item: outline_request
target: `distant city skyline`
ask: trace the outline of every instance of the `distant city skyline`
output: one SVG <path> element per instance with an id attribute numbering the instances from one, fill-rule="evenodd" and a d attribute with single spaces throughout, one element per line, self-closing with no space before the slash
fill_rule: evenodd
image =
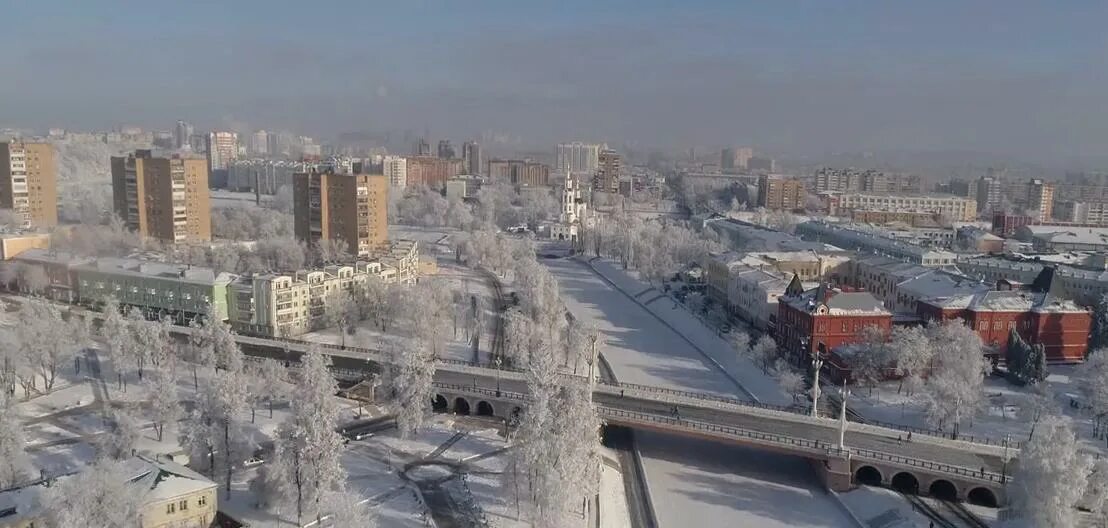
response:
<path id="1" fill-rule="evenodd" d="M 5 52 L 0 58 L 8 82 L 0 84 L 0 96 L 6 103 L 0 127 L 102 129 L 128 124 L 171 131 L 179 118 L 203 130 L 293 130 L 323 138 L 348 131 L 403 131 L 461 142 L 487 133 L 518 139 L 522 146 L 547 146 L 577 138 L 648 146 L 743 145 L 797 153 L 899 150 L 990 152 L 1039 161 L 1101 155 L 1108 140 L 1108 84 L 1104 36 L 1098 24 L 1108 13 L 1108 5 L 1095 3 L 972 5 L 949 1 L 908 4 L 850 1 L 830 3 L 632 2 L 533 4 L 494 2 L 473 6 L 416 3 L 395 6 L 343 1 L 329 3 L 326 14 L 342 14 L 342 21 L 387 20 L 391 23 L 362 25 L 365 31 L 332 31 L 326 40 L 305 29 L 303 5 L 278 1 L 236 3 L 214 16 L 208 9 L 177 9 L 169 26 L 155 7 L 134 5 L 122 8 L 77 2 L 13 4 L 4 8 L 5 18 L 21 21 L 0 36 Z"/>

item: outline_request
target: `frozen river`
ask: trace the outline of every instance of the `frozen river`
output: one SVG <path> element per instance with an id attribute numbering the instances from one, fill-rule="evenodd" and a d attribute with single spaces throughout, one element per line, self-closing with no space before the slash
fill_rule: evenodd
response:
<path id="1" fill-rule="evenodd" d="M 819 527 L 851 526 L 850 522 L 823 490 L 807 461 L 799 458 L 683 438 L 641 433 L 636 435 L 643 458 L 647 481 L 660 525 L 664 528 L 695 526 Z M 585 265 L 571 259 L 543 259 L 544 263 L 557 278 L 567 307 L 578 319 L 599 329 L 606 336 L 603 353 L 620 381 L 744 397 L 739 388 L 679 335 L 626 295 L 610 285 Z"/>

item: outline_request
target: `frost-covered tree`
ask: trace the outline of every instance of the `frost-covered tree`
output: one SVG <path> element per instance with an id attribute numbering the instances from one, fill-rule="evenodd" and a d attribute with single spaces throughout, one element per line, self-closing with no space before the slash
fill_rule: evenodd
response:
<path id="1" fill-rule="evenodd" d="M 404 319 L 407 327 L 413 337 L 422 341 L 429 347 L 433 357 L 438 358 L 442 353 L 446 336 L 449 330 L 451 302 L 450 290 L 440 281 L 424 280 L 407 290 L 407 302 L 403 305 Z"/>
<path id="2" fill-rule="evenodd" d="M 242 354 L 230 325 L 210 311 L 194 328 L 192 346 L 196 348 L 194 355 L 198 360 L 199 364 L 233 372 L 241 372 L 243 367 L 243 359 Z"/>
<path id="3" fill-rule="evenodd" d="M 252 413 L 251 422 L 254 423 L 254 408 L 259 404 L 267 404 L 269 417 L 273 419 L 273 407 L 274 403 L 288 398 L 290 391 L 288 372 L 280 362 L 275 360 L 268 360 L 254 363 L 247 371 L 252 382 L 251 394 L 252 406 Z"/>
<path id="4" fill-rule="evenodd" d="M 525 365 L 534 335 L 534 322 L 518 308 L 513 307 L 505 311 L 502 316 L 504 320 L 504 340 L 502 349 L 503 361 L 507 366 L 520 365 Z"/>
<path id="5" fill-rule="evenodd" d="M 1088 359 L 1082 367 L 1083 371 L 1078 384 L 1096 415 L 1102 415 L 1108 412 L 1108 349 L 1098 349 L 1089 355 Z"/>
<path id="6" fill-rule="evenodd" d="M 1031 424 L 1028 439 L 1029 440 L 1034 436 L 1036 428 L 1043 418 L 1051 415 L 1057 408 L 1052 399 L 1048 388 L 1042 385 L 1037 385 L 1032 387 L 1028 394 L 1025 395 L 1020 406 L 1020 418 L 1026 422 Z"/>
<path id="7" fill-rule="evenodd" d="M 389 408 L 395 415 L 401 437 L 406 438 L 420 431 L 428 411 L 427 406 L 433 396 L 433 379 L 436 367 L 429 345 L 422 340 L 418 339 L 406 347 L 395 345 L 391 347 L 389 364 L 387 368 L 387 380 L 390 395 Z"/>
<path id="8" fill-rule="evenodd" d="M 312 249 L 314 254 L 315 260 L 318 264 L 329 265 L 339 263 L 347 263 L 354 260 L 349 251 L 349 244 L 343 241 L 332 239 L 321 239 L 314 244 Z"/>
<path id="9" fill-rule="evenodd" d="M 26 440 L 23 431 L 23 426 L 16 413 L 10 406 L 0 406 L 0 490 L 15 486 L 30 476 L 31 462 L 25 450 Z"/>
<path id="10" fill-rule="evenodd" d="M 325 494 L 322 500 L 322 508 L 326 513 L 323 519 L 326 526 L 337 528 L 373 528 L 377 525 L 373 514 L 368 505 L 368 499 L 364 499 L 356 494 L 345 490 L 341 491 L 331 491 Z"/>
<path id="11" fill-rule="evenodd" d="M 132 481 L 133 476 L 122 462 L 109 459 L 102 459 L 85 468 L 77 474 L 60 479 L 52 486 L 45 488 L 41 503 L 43 508 L 46 526 L 55 528 L 80 526 L 124 528 L 139 528 L 141 517 L 140 513 L 147 491 Z"/>
<path id="12" fill-rule="evenodd" d="M 1046 366 L 1046 356 L 1044 347 L 1040 344 L 1032 345 L 1023 340 L 1013 327 L 1009 333 L 1006 350 L 1007 378 L 1010 382 L 1020 385 L 1033 384 L 1045 380 L 1047 375 Z"/>
<path id="13" fill-rule="evenodd" d="M 329 367 L 329 359 L 312 346 L 301 359 L 299 378 L 293 391 L 290 419 L 280 429 L 275 443 L 282 444 L 269 464 L 277 465 L 267 470 L 269 483 L 261 482 L 259 486 L 273 492 L 274 488 L 283 489 L 271 480 L 286 477 L 288 483 L 283 492 L 288 494 L 282 499 L 295 503 L 299 526 L 309 507 L 318 517 L 322 512 L 321 501 L 327 492 L 340 490 L 346 477 L 340 462 L 342 441 L 336 430 L 340 410 L 333 397 L 337 389 Z"/>
<path id="14" fill-rule="evenodd" d="M 871 392 L 876 385 L 880 382 L 886 369 L 894 362 L 893 353 L 888 344 L 888 336 L 884 329 L 875 325 L 867 325 L 858 332 L 858 342 L 855 346 L 856 353 L 849 359 L 853 376 L 858 383 L 869 388 Z"/>
<path id="15" fill-rule="evenodd" d="M 102 310 L 104 314 L 104 318 L 100 327 L 99 333 L 106 343 L 108 356 L 112 361 L 117 374 L 118 385 L 125 390 L 124 370 L 129 360 L 131 352 L 134 346 L 129 322 L 122 312 L 120 304 L 114 297 L 108 297 L 103 304 Z"/>
<path id="16" fill-rule="evenodd" d="M 760 363 L 764 373 L 769 373 L 769 368 L 778 357 L 777 349 L 777 345 L 773 338 L 767 334 L 763 334 L 750 348 L 752 357 L 756 359 Z"/>
<path id="17" fill-rule="evenodd" d="M 889 345 L 895 364 L 896 373 L 900 378 L 898 393 L 907 385 L 909 394 L 913 393 L 915 388 L 922 387 L 924 376 L 930 371 L 935 353 L 928 337 L 922 328 L 913 326 L 914 327 L 895 327 L 892 331 Z"/>
<path id="18" fill-rule="evenodd" d="M 1094 306 L 1093 317 L 1088 350 L 1094 350 L 1108 347 L 1108 294 L 1104 294 Z"/>
<path id="19" fill-rule="evenodd" d="M 1108 504 L 1108 459 L 1100 458 L 1093 462 L 1092 466 L 1087 478 L 1086 489 L 1084 495 L 1079 503 L 1079 508 L 1090 511 L 1096 514 L 1103 515 Z"/>
<path id="20" fill-rule="evenodd" d="M 1008 487 L 1010 509 L 1018 521 L 1014 526 L 1050 527 L 1055 528 L 1075 528 L 1077 521 L 1077 505 L 1085 493 L 1090 462 L 1079 450 L 1079 446 L 1069 421 L 1064 417 L 1052 416 L 1043 420 L 1036 435 L 1024 445 L 1020 452 L 1018 466 Z"/>
<path id="21" fill-rule="evenodd" d="M 735 331 L 728 335 L 728 340 L 735 351 L 736 355 L 740 358 L 748 359 L 755 362 L 757 361 L 752 358 L 750 336 L 746 332 L 740 331 Z"/>
<path id="22" fill-rule="evenodd" d="M 356 286 L 351 295 L 357 309 L 358 319 L 364 321 L 372 321 L 374 325 L 383 330 L 387 326 L 384 322 L 389 319 L 389 310 L 395 310 L 390 303 L 389 291 L 390 286 L 378 277 L 371 274 L 364 283 Z"/>
<path id="23" fill-rule="evenodd" d="M 353 329 L 358 317 L 358 307 L 349 291 L 345 289 L 338 289 L 329 294 L 325 303 L 323 327 L 336 328 L 340 334 L 341 346 L 345 347 L 346 335 Z"/>
<path id="24" fill-rule="evenodd" d="M 978 335 L 958 319 L 930 327 L 928 332 L 931 343 L 936 352 L 933 370 L 927 384 L 924 397 L 929 423 L 940 428 L 951 425 L 954 437 L 958 435 L 958 428 L 964 419 L 974 416 L 980 409 L 984 395 L 983 388 L 984 376 L 988 374 L 990 367 L 983 353 L 983 346 Z"/>
<path id="25" fill-rule="evenodd" d="M 784 392 L 792 396 L 794 403 L 798 397 L 804 390 L 804 377 L 792 369 L 783 365 L 776 369 L 776 378 L 779 385 Z"/>
<path id="26" fill-rule="evenodd" d="M 197 396 L 196 405 L 180 434 L 180 443 L 186 448 L 193 464 L 208 471 L 213 478 L 220 472 L 224 475 L 227 492 L 229 493 L 234 469 L 251 454 L 253 446 L 247 444 L 242 433 L 247 402 L 247 389 L 241 378 L 241 373 L 224 370 L 218 370 L 213 373 L 210 385 Z"/>
<path id="27" fill-rule="evenodd" d="M 96 439 L 95 443 L 99 456 L 119 460 L 123 460 L 133 456 L 143 435 L 143 428 L 138 417 L 128 411 L 116 408 L 108 413 L 106 419 L 108 426 L 106 431 Z"/>
<path id="28" fill-rule="evenodd" d="M 173 360 L 164 361 L 152 370 L 151 374 L 147 379 L 150 408 L 158 441 L 162 441 L 166 426 L 176 427 L 178 421 L 184 417 L 184 412 L 179 398 L 177 385 L 176 364 Z"/>

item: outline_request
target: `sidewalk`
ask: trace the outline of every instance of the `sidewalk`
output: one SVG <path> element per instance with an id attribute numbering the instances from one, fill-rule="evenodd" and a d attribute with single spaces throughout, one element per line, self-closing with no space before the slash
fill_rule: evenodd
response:
<path id="1" fill-rule="evenodd" d="M 741 358 L 730 345 L 683 307 L 675 305 L 667 298 L 644 304 L 643 297 L 655 297 L 650 294 L 639 295 L 648 290 L 658 291 L 647 284 L 637 279 L 607 260 L 594 258 L 587 261 L 577 259 L 581 264 L 588 267 L 595 273 L 653 315 L 663 324 L 681 336 L 704 357 L 705 361 L 720 371 L 735 383 L 743 395 L 752 397 L 757 402 L 781 405 L 792 405 L 793 399 L 784 393 L 773 379 L 763 374 L 761 369 L 745 358 Z"/>

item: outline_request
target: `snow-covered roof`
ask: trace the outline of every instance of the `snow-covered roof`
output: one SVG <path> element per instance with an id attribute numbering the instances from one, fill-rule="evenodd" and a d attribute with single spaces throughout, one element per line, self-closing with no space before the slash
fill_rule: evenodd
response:
<path id="1" fill-rule="evenodd" d="M 904 281 L 897 286 L 899 290 L 911 294 L 920 299 L 943 297 L 955 297 L 969 295 L 989 290 L 989 286 L 970 278 L 941 271 L 933 271 L 926 274 Z"/>
<path id="2" fill-rule="evenodd" d="M 845 292 L 822 285 L 805 291 L 801 294 L 794 297 L 783 298 L 787 304 L 795 309 L 814 314 L 820 306 L 825 306 L 829 315 L 890 315 L 881 301 L 868 292 Z"/>

